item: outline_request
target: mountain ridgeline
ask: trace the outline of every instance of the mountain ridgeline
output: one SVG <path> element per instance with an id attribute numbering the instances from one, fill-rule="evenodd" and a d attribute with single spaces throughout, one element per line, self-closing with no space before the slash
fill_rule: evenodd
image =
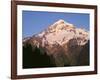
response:
<path id="1" fill-rule="evenodd" d="M 56 67 L 73 66 L 84 66 L 89 65 L 89 32 L 83 29 L 79 28 L 78 28 L 72 24 L 69 23 L 64 21 L 65 20 L 58 20 L 58 21 L 54 23 L 55 24 L 49 26 L 48 28 L 41 32 L 28 38 L 23 39 L 23 68 L 35 68 L 52 67 Z"/>

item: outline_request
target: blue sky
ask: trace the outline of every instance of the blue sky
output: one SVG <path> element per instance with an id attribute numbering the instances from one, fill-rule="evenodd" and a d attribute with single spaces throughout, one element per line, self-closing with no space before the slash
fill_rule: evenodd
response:
<path id="1" fill-rule="evenodd" d="M 60 12 L 51 12 L 37 11 L 23 11 L 22 14 L 22 32 L 23 38 L 31 36 L 40 32 L 47 28 L 47 27 L 60 19 L 66 20 L 65 21 L 73 24 L 79 28 L 83 28 L 89 31 L 89 21 L 90 23 L 89 18 L 89 14 L 86 14 L 82 13 L 84 14 L 80 13 L 70 13 L 64 12 L 66 13 L 62 12 L 64 13 Z"/>

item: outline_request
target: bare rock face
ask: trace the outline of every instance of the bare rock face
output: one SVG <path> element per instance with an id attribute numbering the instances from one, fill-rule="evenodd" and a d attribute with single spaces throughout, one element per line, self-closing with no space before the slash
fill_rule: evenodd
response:
<path id="1" fill-rule="evenodd" d="M 42 32 L 27 39 L 24 39 L 23 42 L 23 56 L 24 54 L 23 61 L 23 68 L 38 67 L 52 67 L 56 66 L 60 67 L 67 66 L 74 66 L 89 65 L 89 46 L 87 46 L 89 43 L 89 34 L 86 30 L 79 28 L 76 27 L 72 24 L 68 23 L 63 20 L 58 20 L 58 21 L 54 23 L 54 24 L 50 26 L 45 30 Z M 30 58 L 29 56 L 30 54 Z"/>

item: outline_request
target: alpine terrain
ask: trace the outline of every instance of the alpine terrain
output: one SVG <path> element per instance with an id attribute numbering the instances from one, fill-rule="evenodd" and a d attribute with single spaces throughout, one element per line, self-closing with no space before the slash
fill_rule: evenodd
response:
<path id="1" fill-rule="evenodd" d="M 64 20 L 61 19 L 59 20 L 45 29 L 45 30 L 37 34 L 32 36 L 33 37 L 24 38 L 23 41 L 23 68 L 33 68 L 50 67 L 56 67 L 73 66 L 80 66 L 89 65 L 89 32 L 84 29 L 78 28 L 72 24 L 69 23 L 64 21 Z"/>

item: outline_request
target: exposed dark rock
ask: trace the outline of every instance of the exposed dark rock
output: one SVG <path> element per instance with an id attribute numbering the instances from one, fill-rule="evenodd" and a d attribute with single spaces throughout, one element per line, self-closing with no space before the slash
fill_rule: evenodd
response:
<path id="1" fill-rule="evenodd" d="M 30 43 L 26 43 L 23 47 L 23 68 L 36 68 L 49 67 L 53 67 L 60 66 L 58 67 L 63 66 L 61 67 L 66 66 L 82 66 L 89 65 L 89 41 L 87 44 L 83 46 L 82 50 L 79 52 L 78 52 L 74 50 L 74 52 L 71 51 L 70 55 L 69 53 L 70 59 L 69 59 L 67 55 L 64 55 L 66 54 L 62 52 L 62 51 L 55 54 L 49 55 L 48 56 L 46 52 L 45 49 L 39 48 L 35 46 L 35 48 L 33 48 L 33 47 Z M 78 55 L 75 55 L 76 54 Z"/>
<path id="2" fill-rule="evenodd" d="M 78 59 L 77 64 L 82 66 L 89 65 L 89 42 L 90 44 L 89 40 L 88 43 L 83 46 L 83 48 L 80 53 Z"/>

